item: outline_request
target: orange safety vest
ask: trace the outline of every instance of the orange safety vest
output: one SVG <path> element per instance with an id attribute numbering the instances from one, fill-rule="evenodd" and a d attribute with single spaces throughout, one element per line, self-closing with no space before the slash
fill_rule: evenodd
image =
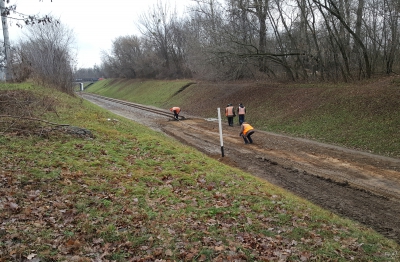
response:
<path id="1" fill-rule="evenodd" d="M 179 107 L 173 107 L 169 110 L 172 111 L 170 112 L 177 111 L 175 112 L 179 114 L 181 110 Z"/>
<path id="2" fill-rule="evenodd" d="M 246 135 L 249 131 L 255 129 L 249 124 L 242 124 L 244 129 L 243 130 L 243 134 Z"/>
<path id="3" fill-rule="evenodd" d="M 234 116 L 234 111 L 233 113 L 234 109 L 233 111 L 233 106 L 230 106 L 226 108 L 226 112 L 225 112 L 227 117 L 230 116 Z"/>
<path id="4" fill-rule="evenodd" d="M 245 107 L 241 108 L 243 107 L 239 107 L 238 110 L 238 114 L 240 115 L 244 115 L 245 113 Z"/>

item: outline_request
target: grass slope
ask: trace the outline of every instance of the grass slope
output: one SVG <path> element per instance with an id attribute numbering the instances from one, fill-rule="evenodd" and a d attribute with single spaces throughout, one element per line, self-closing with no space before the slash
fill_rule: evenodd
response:
<path id="1" fill-rule="evenodd" d="M 292 84 L 247 82 L 217 83 L 201 82 L 193 84 L 182 90 L 180 89 L 190 83 L 190 80 L 164 81 L 115 80 L 103 80 L 92 85 L 87 91 L 139 103 L 157 106 L 167 109 L 172 106 L 180 106 L 183 110 L 182 114 L 191 114 L 206 117 L 217 117 L 217 107 L 224 109 L 228 103 L 233 103 L 236 107 L 241 101 L 246 106 L 247 110 L 246 120 L 251 123 L 257 128 L 262 130 L 288 134 L 313 139 L 320 141 L 394 157 L 400 157 L 400 95 L 399 78 L 393 77 L 387 77 L 367 82 L 348 84 Z"/>
<path id="2" fill-rule="evenodd" d="M 396 261 L 400 260 L 399 245 L 356 223 L 339 217 L 268 183 L 241 171 L 224 165 L 191 148 L 177 143 L 171 139 L 136 123 L 110 113 L 81 99 L 29 84 L 21 85 L 0 85 L 0 95 L 6 94 L 8 98 L 22 98 L 21 103 L 12 103 L 18 106 L 25 104 L 36 104 L 35 109 L 28 114 L 31 121 L 22 118 L 7 128 L 1 125 L 0 146 L 0 261 L 283 261 Z M 90 130 L 94 136 L 85 136 L 69 132 L 48 122 L 69 125 Z M 48 101 L 54 101 L 56 106 L 44 114 L 42 108 L 48 109 Z M 22 132 L 25 123 L 30 128 Z M 37 118 L 48 121 L 33 121 Z M 13 128 L 18 123 L 18 129 Z"/>

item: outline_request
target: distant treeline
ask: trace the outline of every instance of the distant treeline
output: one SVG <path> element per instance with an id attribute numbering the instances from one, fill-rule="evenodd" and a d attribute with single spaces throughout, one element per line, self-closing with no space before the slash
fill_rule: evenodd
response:
<path id="1" fill-rule="evenodd" d="M 74 72 L 74 77 L 76 82 L 89 81 L 97 81 L 98 79 L 103 77 L 103 75 L 102 71 L 99 66 L 95 66 L 92 68 L 80 68 Z"/>
<path id="2" fill-rule="evenodd" d="M 99 78 L 79 78 L 75 79 L 75 82 L 94 82 L 99 80 Z"/>
<path id="3" fill-rule="evenodd" d="M 142 15 L 138 24 L 141 36 L 121 36 L 113 41 L 111 51 L 103 54 L 101 67 L 105 77 L 132 78 L 187 78 L 194 77 L 204 79 L 261 79 L 274 78 L 294 81 L 312 79 L 334 81 L 346 81 L 369 78 L 377 74 L 389 74 L 400 70 L 400 62 L 399 58 L 400 21 L 398 1 L 333 0 L 294 1 L 262 0 L 194 0 L 182 17 L 173 12 L 174 8 L 162 3 Z"/>

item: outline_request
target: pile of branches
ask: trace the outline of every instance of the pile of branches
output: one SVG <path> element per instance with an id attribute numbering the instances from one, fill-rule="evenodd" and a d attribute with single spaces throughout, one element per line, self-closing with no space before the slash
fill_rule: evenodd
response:
<path id="1" fill-rule="evenodd" d="M 60 133 L 66 133 L 86 137 L 92 137 L 92 133 L 88 130 L 71 126 L 67 124 L 60 124 L 51 122 L 44 120 L 46 114 L 54 114 L 58 116 L 56 109 L 57 102 L 53 97 L 47 96 L 40 96 L 36 95 L 32 92 L 24 90 L 8 90 L 4 91 L 0 91 L 0 134 L 11 134 L 19 136 L 25 136 L 36 135 L 48 138 L 50 134 L 55 132 Z"/>

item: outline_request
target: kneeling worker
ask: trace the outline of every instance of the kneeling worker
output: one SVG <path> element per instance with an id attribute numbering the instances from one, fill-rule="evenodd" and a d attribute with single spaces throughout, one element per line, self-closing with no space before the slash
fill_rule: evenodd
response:
<path id="1" fill-rule="evenodd" d="M 252 138 L 251 140 L 251 135 L 255 132 L 253 127 L 249 124 L 247 122 L 243 122 L 241 126 L 240 136 L 242 136 L 246 145 L 247 144 L 249 143 L 252 144 L 253 142 Z"/>
<path id="2" fill-rule="evenodd" d="M 170 111 L 174 113 L 174 118 L 177 120 L 179 120 L 179 114 L 181 110 L 179 107 L 174 107 L 170 108 Z"/>

